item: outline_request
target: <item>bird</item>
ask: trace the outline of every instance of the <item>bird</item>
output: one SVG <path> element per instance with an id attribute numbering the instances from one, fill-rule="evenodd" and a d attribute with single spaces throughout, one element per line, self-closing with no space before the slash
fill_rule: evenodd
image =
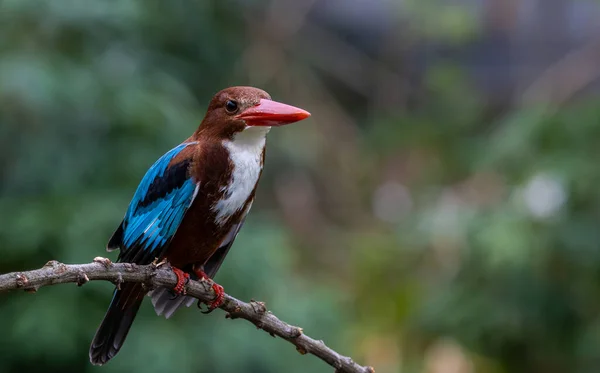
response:
<path id="1" fill-rule="evenodd" d="M 190 306 L 195 299 L 185 295 L 185 285 L 189 278 L 211 280 L 216 297 L 208 306 L 208 313 L 222 304 L 224 292 L 223 287 L 212 280 L 226 257 L 252 206 L 265 159 L 266 136 L 271 128 L 293 123 L 308 118 L 311 114 L 305 110 L 272 100 L 268 93 L 258 88 L 238 86 L 224 89 L 214 95 L 198 128 L 190 137 L 160 157 L 147 171 L 138 185 L 122 221 L 108 242 L 107 251 L 120 250 L 117 261 L 142 265 L 168 262 L 177 277 L 177 284 L 173 289 L 159 288 L 149 292 L 156 314 L 169 318 L 181 306 Z M 89 352 L 90 362 L 94 365 L 104 365 L 118 353 L 124 342 L 147 291 L 140 283 L 124 283 L 116 287 L 109 307 L 92 341 Z"/>

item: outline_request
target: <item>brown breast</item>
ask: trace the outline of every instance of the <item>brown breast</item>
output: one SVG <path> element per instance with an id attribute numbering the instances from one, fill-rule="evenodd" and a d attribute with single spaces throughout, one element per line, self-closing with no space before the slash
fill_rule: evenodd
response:
<path id="1" fill-rule="evenodd" d="M 213 208 L 218 201 L 224 198 L 226 187 L 231 181 L 233 168 L 227 150 L 219 143 L 200 143 L 195 149 L 194 160 L 190 167 L 191 176 L 200 182 L 200 186 L 197 195 L 184 218 L 164 256 L 172 265 L 181 268 L 194 264 L 204 264 L 219 247 L 233 225 L 241 220 L 244 211 L 254 198 L 255 188 L 244 205 L 238 212 L 219 224 L 216 221 L 216 213 Z"/>

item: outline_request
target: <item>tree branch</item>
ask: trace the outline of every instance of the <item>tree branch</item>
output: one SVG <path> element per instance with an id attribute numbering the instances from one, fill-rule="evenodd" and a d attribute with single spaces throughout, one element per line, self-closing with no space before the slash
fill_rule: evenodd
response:
<path id="1" fill-rule="evenodd" d="M 65 283 L 75 283 L 80 286 L 89 281 L 100 280 L 111 281 L 118 286 L 124 282 L 141 282 L 150 290 L 159 287 L 174 287 L 176 283 L 176 276 L 170 269 L 168 265 L 158 267 L 154 265 L 139 266 L 134 264 L 124 263 L 111 263 L 109 259 L 97 257 L 93 263 L 68 265 L 54 261 L 50 261 L 40 269 L 22 272 L 16 272 L 0 275 L 0 292 L 19 289 L 31 292 L 37 291 L 40 287 Z M 374 368 L 361 366 L 356 363 L 349 357 L 343 356 L 325 345 L 323 341 L 313 339 L 304 334 L 301 328 L 285 323 L 267 310 L 263 302 L 252 301 L 248 304 L 226 294 L 220 308 L 227 312 L 226 317 L 231 319 L 240 318 L 247 320 L 274 337 L 278 336 L 295 345 L 297 350 L 302 354 L 310 353 L 316 356 L 336 369 L 337 373 L 374 373 Z M 205 302 L 210 302 L 215 296 L 209 281 L 196 281 L 190 280 L 186 286 L 186 294 Z"/>

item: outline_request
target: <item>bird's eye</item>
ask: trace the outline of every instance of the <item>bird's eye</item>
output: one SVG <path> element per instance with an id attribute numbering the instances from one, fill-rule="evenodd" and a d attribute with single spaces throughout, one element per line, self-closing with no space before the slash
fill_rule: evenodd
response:
<path id="1" fill-rule="evenodd" d="M 229 99 L 226 103 L 225 107 L 227 112 L 230 113 L 234 113 L 238 110 L 238 106 L 237 102 L 230 100 Z"/>

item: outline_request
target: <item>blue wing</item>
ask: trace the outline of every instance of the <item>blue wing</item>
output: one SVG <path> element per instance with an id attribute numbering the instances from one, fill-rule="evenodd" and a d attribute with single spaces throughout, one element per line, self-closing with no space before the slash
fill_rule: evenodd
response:
<path id="1" fill-rule="evenodd" d="M 160 257 L 164 249 L 174 236 L 187 211 L 194 199 L 197 192 L 197 182 L 191 178 L 188 171 L 191 159 L 187 159 L 174 164 L 170 164 L 174 157 L 188 146 L 197 143 L 189 142 L 180 145 L 166 153 L 153 164 L 142 179 L 132 199 L 123 221 L 109 242 L 108 249 L 120 248 L 119 261 L 142 264 L 149 264 L 155 257 Z"/>

